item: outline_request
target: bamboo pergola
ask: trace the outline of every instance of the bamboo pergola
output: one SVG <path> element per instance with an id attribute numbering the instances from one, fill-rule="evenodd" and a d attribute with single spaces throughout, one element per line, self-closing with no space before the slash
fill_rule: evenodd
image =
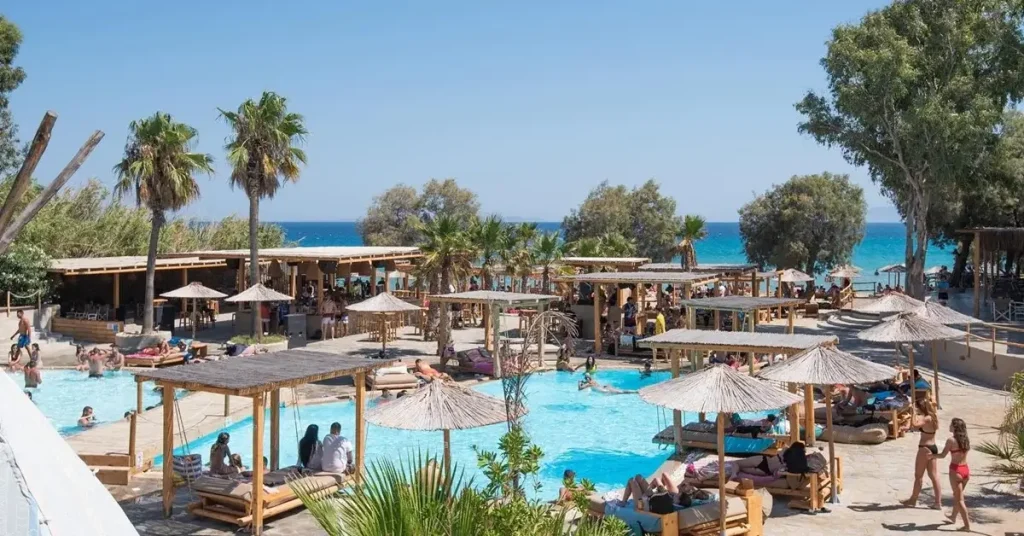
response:
<path id="1" fill-rule="evenodd" d="M 271 445 L 269 461 L 272 470 L 278 469 L 280 460 L 280 389 L 346 376 L 353 376 L 355 388 L 356 421 L 354 462 L 356 479 L 361 476 L 365 457 L 365 375 L 376 369 L 392 365 L 395 361 L 381 360 L 369 360 L 358 357 L 303 350 L 288 350 L 239 359 L 221 360 L 192 365 L 182 365 L 161 369 L 134 371 L 136 382 L 152 381 L 162 388 L 163 428 L 163 471 L 162 494 L 164 515 L 170 517 L 174 494 L 173 469 L 175 388 L 251 398 L 253 411 L 252 488 L 251 504 L 252 534 L 261 534 L 263 522 L 263 452 L 264 418 L 269 401 Z"/>
<path id="2" fill-rule="evenodd" d="M 637 257 L 562 257 L 559 262 L 563 266 L 567 266 L 575 268 L 594 268 L 603 267 L 618 270 L 635 270 L 640 266 L 651 261 L 649 258 Z"/>
<path id="3" fill-rule="evenodd" d="M 121 275 L 126 274 L 147 272 L 147 256 L 121 256 L 119 257 L 73 258 L 56 259 L 52 260 L 47 272 L 65 277 L 111 275 L 113 280 L 112 287 L 112 304 L 114 308 L 121 307 Z M 182 286 L 189 284 L 188 275 L 189 269 L 225 268 L 227 264 L 225 260 L 209 259 L 204 259 L 194 256 L 186 257 L 164 258 L 156 259 L 155 271 L 180 270 L 182 275 Z"/>
<path id="4" fill-rule="evenodd" d="M 757 354 L 783 354 L 789 356 L 818 346 L 836 346 L 839 340 L 834 336 L 716 331 L 692 329 L 695 321 L 692 309 L 688 309 L 687 321 L 691 329 L 676 329 L 639 341 L 640 346 L 666 351 L 670 357 L 672 378 L 680 376 L 680 354 L 688 354 L 692 369 L 700 371 L 703 367 L 703 357 L 705 352 L 715 351 Z M 814 426 L 813 393 L 810 386 L 805 386 L 804 399 L 805 443 L 811 447 L 814 443 Z M 682 412 L 674 412 L 673 417 L 674 440 L 677 447 L 681 445 L 682 425 Z M 796 441 L 799 436 L 799 424 L 796 417 L 797 409 L 794 404 L 789 413 L 791 440 Z M 796 392 L 796 386 L 792 384 L 788 386 L 791 392 Z M 751 360 L 751 374 L 753 374 L 753 358 Z M 699 420 L 705 420 L 702 413 Z"/>
<path id="5" fill-rule="evenodd" d="M 748 325 L 749 331 L 753 332 L 756 325 L 757 311 L 776 308 L 780 310 L 785 306 L 788 310 L 788 316 L 787 333 L 792 334 L 794 331 L 795 307 L 805 302 L 799 298 L 729 296 L 685 299 L 680 302 L 690 308 L 710 310 L 714 313 L 715 330 L 719 328 L 720 312 L 737 313 L 742 312 L 750 318 Z M 737 322 L 733 322 L 733 331 L 737 329 Z"/>
<path id="6" fill-rule="evenodd" d="M 973 280 L 973 316 L 979 318 L 982 298 L 981 289 L 983 272 L 990 277 L 994 277 L 999 271 L 999 262 L 1004 252 L 1014 251 L 1019 252 L 1024 251 L 1024 228 L 974 228 L 957 231 L 959 233 L 973 235 L 972 248 Z M 987 301 L 991 296 L 992 283 L 991 278 L 987 283 L 984 297 Z"/>
<path id="7" fill-rule="evenodd" d="M 683 296 L 689 296 L 693 285 L 716 283 L 719 279 L 717 275 L 702 273 L 678 272 L 639 271 L 637 272 L 600 272 L 558 277 L 557 281 L 576 283 L 586 283 L 595 285 L 608 284 L 634 284 L 636 296 L 645 296 L 642 290 L 646 284 L 660 285 L 664 284 L 683 285 Z M 594 291 L 594 352 L 599 354 L 602 340 L 600 320 L 602 307 L 600 293 Z M 643 330 L 638 322 L 638 330 Z"/>
<path id="8" fill-rule="evenodd" d="M 484 334 L 485 347 L 493 352 L 495 378 L 501 378 L 501 361 L 498 357 L 500 348 L 500 309 L 504 307 L 535 306 L 541 313 L 550 302 L 562 300 L 560 296 L 554 295 L 509 292 L 485 290 L 479 290 L 427 296 L 428 301 L 440 303 L 454 303 L 483 306 L 490 312 L 485 323 Z M 538 349 L 538 359 L 543 360 L 544 349 L 546 334 L 542 328 Z"/>

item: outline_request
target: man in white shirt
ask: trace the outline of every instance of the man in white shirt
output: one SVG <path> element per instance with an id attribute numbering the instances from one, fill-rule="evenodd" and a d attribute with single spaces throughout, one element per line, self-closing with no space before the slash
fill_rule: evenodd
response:
<path id="1" fill-rule="evenodd" d="M 329 434 L 324 437 L 322 444 L 322 469 L 326 472 L 342 474 L 349 474 L 354 473 L 353 448 L 351 442 L 347 439 L 340 435 L 341 427 L 340 423 L 334 422 L 331 425 Z"/>

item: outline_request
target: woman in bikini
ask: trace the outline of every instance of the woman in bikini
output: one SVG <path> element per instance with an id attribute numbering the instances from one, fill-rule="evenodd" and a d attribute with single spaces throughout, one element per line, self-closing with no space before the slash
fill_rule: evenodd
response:
<path id="1" fill-rule="evenodd" d="M 947 439 L 943 450 L 936 458 L 944 458 L 947 454 L 951 456 L 951 461 L 949 467 L 949 479 L 953 492 L 954 500 L 951 514 L 946 517 L 950 523 L 955 524 L 959 513 L 962 517 L 964 525 L 960 530 L 970 532 L 970 523 L 963 493 L 970 478 L 970 472 L 967 462 L 967 455 L 970 448 L 970 441 L 967 433 L 965 421 L 959 418 L 955 418 L 951 420 L 950 431 L 954 436 Z"/>
<path id="2" fill-rule="evenodd" d="M 920 437 L 915 460 L 915 478 L 911 497 L 901 502 L 904 506 L 915 507 L 923 485 L 923 477 L 926 471 L 933 485 L 934 499 L 933 509 L 941 510 L 941 486 L 938 478 L 937 461 L 936 457 L 938 450 L 935 441 L 935 435 L 938 429 L 938 419 L 934 405 L 929 399 L 922 399 L 917 403 L 921 413 L 916 416 L 912 426 L 920 431 Z"/>

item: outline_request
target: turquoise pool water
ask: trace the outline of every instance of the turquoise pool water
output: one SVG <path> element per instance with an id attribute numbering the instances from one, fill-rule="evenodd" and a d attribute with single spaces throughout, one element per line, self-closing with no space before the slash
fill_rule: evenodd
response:
<path id="1" fill-rule="evenodd" d="M 544 452 L 539 479 L 542 488 L 534 494 L 537 498 L 549 499 L 556 496 L 564 469 L 573 468 L 579 477 L 591 479 L 601 492 L 620 487 L 630 477 L 638 473 L 646 475 L 654 471 L 669 454 L 668 450 L 651 442 L 652 436 L 671 421 L 671 413 L 645 403 L 635 394 L 611 395 L 576 388 L 582 374 L 551 372 L 533 375 L 528 382 L 528 414 L 525 418 L 525 426 L 532 439 Z M 297 459 L 297 442 L 308 424 L 318 424 L 321 436 L 327 434 L 330 423 L 337 421 L 343 425 L 342 434 L 352 439 L 354 427 L 354 404 L 350 402 L 335 403 L 298 407 L 299 423 L 296 433 L 296 408 L 281 408 L 281 465 L 293 464 Z M 367 462 L 382 458 L 395 459 L 419 451 L 441 454 L 442 433 L 395 430 L 369 425 L 367 433 Z M 499 436 L 507 430 L 504 424 L 469 430 L 452 432 L 452 456 L 454 461 L 478 482 L 484 478 L 477 468 L 473 445 L 495 451 Z M 596 376 L 597 381 L 623 389 L 636 389 L 669 379 L 669 373 L 656 373 L 642 380 L 636 370 L 602 370 Z M 231 452 L 241 454 L 247 466 L 252 460 L 252 425 L 251 418 L 229 426 Z M 204 463 L 208 463 L 209 451 L 216 437 L 215 433 L 190 442 L 190 452 L 202 454 Z M 474 387 L 483 393 L 501 397 L 500 382 L 491 382 Z M 264 452 L 269 454 L 269 432 L 264 440 Z M 686 414 L 685 421 L 696 420 L 698 416 Z M 175 454 L 183 454 L 186 450 L 180 447 Z"/>
<path id="2" fill-rule="evenodd" d="M 65 436 L 72 435 L 83 430 L 76 425 L 84 406 L 92 406 L 99 423 L 115 421 L 122 418 L 125 412 L 136 408 L 136 387 L 133 375 L 123 371 L 106 371 L 103 378 L 89 378 L 88 373 L 74 370 L 43 369 L 42 373 L 43 383 L 37 388 L 27 389 L 32 393 L 33 401 L 61 434 Z M 144 384 L 143 395 L 144 407 L 155 405 L 160 401 L 160 394 L 152 391 L 154 385 L 148 382 Z M 20 373 L 8 374 L 20 388 L 24 389 L 24 375 Z"/>

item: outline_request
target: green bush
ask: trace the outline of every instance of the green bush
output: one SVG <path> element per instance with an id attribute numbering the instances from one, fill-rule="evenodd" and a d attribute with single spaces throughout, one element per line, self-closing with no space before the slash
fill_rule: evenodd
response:
<path id="1" fill-rule="evenodd" d="M 282 335 L 273 335 L 264 335 L 258 341 L 256 338 L 249 335 L 236 335 L 229 340 L 230 343 L 237 344 L 251 345 L 256 344 L 270 344 L 283 342 L 287 340 L 287 337 Z"/>
<path id="2" fill-rule="evenodd" d="M 47 272 L 51 259 L 42 248 L 31 245 L 15 243 L 6 253 L 0 256 L 0 291 L 10 292 L 12 304 L 17 305 L 28 305 L 37 303 L 37 295 L 42 294 L 44 299 L 49 290 L 49 281 L 47 277 Z"/>

